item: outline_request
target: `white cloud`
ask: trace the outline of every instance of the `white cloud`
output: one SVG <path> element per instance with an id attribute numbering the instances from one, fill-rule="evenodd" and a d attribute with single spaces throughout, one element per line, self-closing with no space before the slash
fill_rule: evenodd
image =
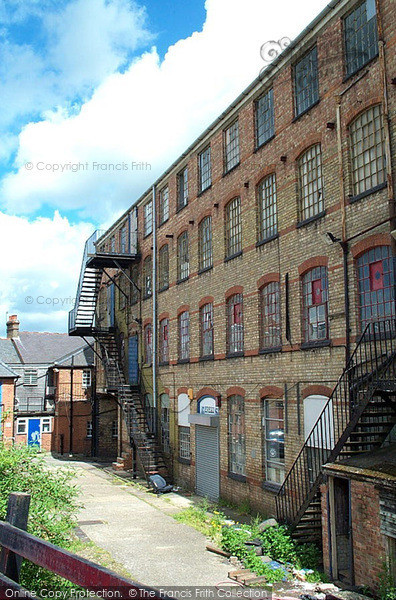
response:
<path id="1" fill-rule="evenodd" d="M 0 315 L 4 326 L 6 312 L 19 314 L 22 330 L 40 329 L 46 331 L 67 331 L 67 313 L 73 306 L 73 297 L 77 288 L 77 282 L 85 240 L 93 232 L 93 225 L 89 223 L 71 224 L 56 211 L 53 218 L 38 218 L 31 222 L 26 218 L 7 215 L 0 213 L 0 255 L 4 258 L 0 263 L 0 279 L 2 283 L 0 290 Z"/>
<path id="2" fill-rule="evenodd" d="M 108 75 L 77 114 L 67 107 L 48 114 L 42 122 L 27 125 L 21 133 L 15 173 L 8 175 L 3 182 L 2 192 L 8 210 L 23 213 L 36 210 L 44 203 L 63 209 L 79 209 L 84 216 L 108 219 L 113 212 L 127 207 L 245 87 L 259 72 L 263 66 L 259 48 L 266 40 L 277 40 L 286 36 L 293 38 L 326 4 L 328 0 L 309 0 L 302 5 L 292 0 L 276 3 L 264 0 L 207 0 L 207 18 L 202 32 L 197 32 L 171 47 L 161 63 L 155 48 L 134 61 L 125 72 Z M 152 165 L 152 171 L 97 172 L 92 168 L 92 162 L 109 163 L 146 161 Z M 70 162 L 88 163 L 88 168 L 77 172 L 56 172 L 37 169 L 38 162 L 64 164 Z M 64 40 L 69 44 L 73 35 L 66 23 Z M 110 32 L 116 25 L 116 10 L 111 17 Z M 110 59 L 109 70 L 114 64 L 115 56 L 109 48 Z M 29 160 L 34 168 L 28 172 L 23 165 Z M 123 40 L 126 32 L 118 30 L 115 36 Z M 77 1 L 71 11 L 84 10 Z M 71 60 L 70 73 L 77 67 Z M 95 3 L 103 0 L 88 0 Z"/>

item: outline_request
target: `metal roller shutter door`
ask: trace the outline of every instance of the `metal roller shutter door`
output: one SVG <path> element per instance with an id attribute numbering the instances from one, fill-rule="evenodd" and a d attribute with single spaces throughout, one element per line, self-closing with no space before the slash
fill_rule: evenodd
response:
<path id="1" fill-rule="evenodd" d="M 208 497 L 213 500 L 219 499 L 219 441 L 218 428 L 196 425 L 196 490 L 197 494 Z"/>

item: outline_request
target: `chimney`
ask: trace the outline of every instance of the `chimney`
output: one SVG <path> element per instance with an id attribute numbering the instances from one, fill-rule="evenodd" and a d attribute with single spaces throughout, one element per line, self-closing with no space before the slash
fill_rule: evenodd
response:
<path id="1" fill-rule="evenodd" d="M 6 324 L 7 330 L 7 339 L 11 339 L 18 338 L 19 336 L 19 327 L 20 323 L 18 319 L 17 315 L 11 315 L 8 320 Z"/>

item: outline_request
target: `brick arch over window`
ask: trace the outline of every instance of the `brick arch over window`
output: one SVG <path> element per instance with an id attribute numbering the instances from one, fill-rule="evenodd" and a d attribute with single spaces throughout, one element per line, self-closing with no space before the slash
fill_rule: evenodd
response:
<path id="1" fill-rule="evenodd" d="M 145 327 L 147 325 L 152 323 L 152 319 L 150 318 L 146 318 L 143 322 L 143 327 Z"/>
<path id="2" fill-rule="evenodd" d="M 244 388 L 237 386 L 231 386 L 231 387 L 227 389 L 226 394 L 227 397 L 234 395 L 238 395 L 243 397 L 244 399 L 246 395 L 246 391 Z"/>
<path id="3" fill-rule="evenodd" d="M 315 256 L 317 257 L 312 257 L 303 262 L 298 268 L 299 275 L 301 276 L 312 269 L 316 267 L 322 267 L 320 266 L 327 267 L 328 265 L 328 256 Z"/>
<path id="4" fill-rule="evenodd" d="M 188 305 L 183 305 L 178 308 L 177 313 L 178 316 L 182 313 L 187 311 L 188 313 L 190 310 L 190 306 Z"/>
<path id="5" fill-rule="evenodd" d="M 158 321 L 160 321 L 166 318 L 170 319 L 169 318 L 169 312 L 162 312 L 164 313 L 160 313 L 158 317 Z"/>
<path id="6" fill-rule="evenodd" d="M 381 234 L 375 234 L 368 237 L 358 242 L 352 246 L 351 251 L 353 258 L 356 259 L 360 257 L 366 251 L 379 246 L 390 246 L 391 244 L 390 235 L 385 233 Z"/>
<path id="7" fill-rule="evenodd" d="M 269 273 L 261 277 L 257 282 L 257 288 L 259 289 L 268 284 L 269 283 L 278 282 L 279 284 L 280 280 L 280 275 L 281 274 L 273 272 L 275 273 Z"/>
<path id="8" fill-rule="evenodd" d="M 283 398 L 284 391 L 281 387 L 273 385 L 269 385 L 264 387 L 260 389 L 259 394 L 260 398 L 264 399 L 265 398 L 279 399 Z"/>
<path id="9" fill-rule="evenodd" d="M 330 397 L 333 391 L 333 389 L 327 386 L 316 384 L 315 385 L 311 385 L 303 389 L 302 394 L 302 398 L 304 399 L 310 396 L 317 395 L 323 396 Z"/>
<path id="10" fill-rule="evenodd" d="M 214 298 L 211 296 L 206 296 L 200 300 L 199 303 L 199 308 L 203 308 L 201 307 L 209 303 L 214 303 Z"/>
<path id="11" fill-rule="evenodd" d="M 202 397 L 206 396 L 210 396 L 214 398 L 216 398 L 221 395 L 220 394 L 212 388 L 208 387 L 202 387 L 198 392 L 196 396 L 197 401 L 199 401 Z"/>
<path id="12" fill-rule="evenodd" d="M 243 294 L 244 289 L 243 286 L 233 286 L 226 291 L 225 295 L 225 299 L 227 300 L 232 296 L 236 294 Z"/>

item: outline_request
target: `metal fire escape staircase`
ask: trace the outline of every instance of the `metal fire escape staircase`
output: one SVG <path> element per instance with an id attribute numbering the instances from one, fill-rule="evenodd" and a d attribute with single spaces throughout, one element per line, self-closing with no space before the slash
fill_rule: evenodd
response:
<path id="1" fill-rule="evenodd" d="M 286 477 L 284 482 L 276 497 L 277 519 L 289 525 L 295 538 L 301 542 L 321 540 L 321 517 L 320 486 L 323 481 L 323 465 L 329 463 L 349 458 L 355 455 L 368 452 L 382 445 L 396 423 L 396 321 L 369 322 L 361 336 L 346 368 Z"/>
<path id="2" fill-rule="evenodd" d="M 156 438 L 157 429 L 155 420 L 154 427 L 145 410 L 143 399 L 139 386 L 133 386 L 129 385 L 123 366 L 121 352 L 117 345 L 114 327 L 98 327 L 95 321 L 96 305 L 103 274 L 110 276 L 106 269 L 122 269 L 139 260 L 136 239 L 130 240 L 123 251 L 108 251 L 101 239 L 105 232 L 98 230 L 86 241 L 74 309 L 69 312 L 69 336 L 93 337 L 98 344 L 101 358 L 105 372 L 108 392 L 116 395 L 118 403 L 122 409 L 126 424 L 131 447 L 137 451 L 138 460 L 147 479 L 151 474 L 158 473 L 167 477 L 166 468 L 162 453 Z"/>

